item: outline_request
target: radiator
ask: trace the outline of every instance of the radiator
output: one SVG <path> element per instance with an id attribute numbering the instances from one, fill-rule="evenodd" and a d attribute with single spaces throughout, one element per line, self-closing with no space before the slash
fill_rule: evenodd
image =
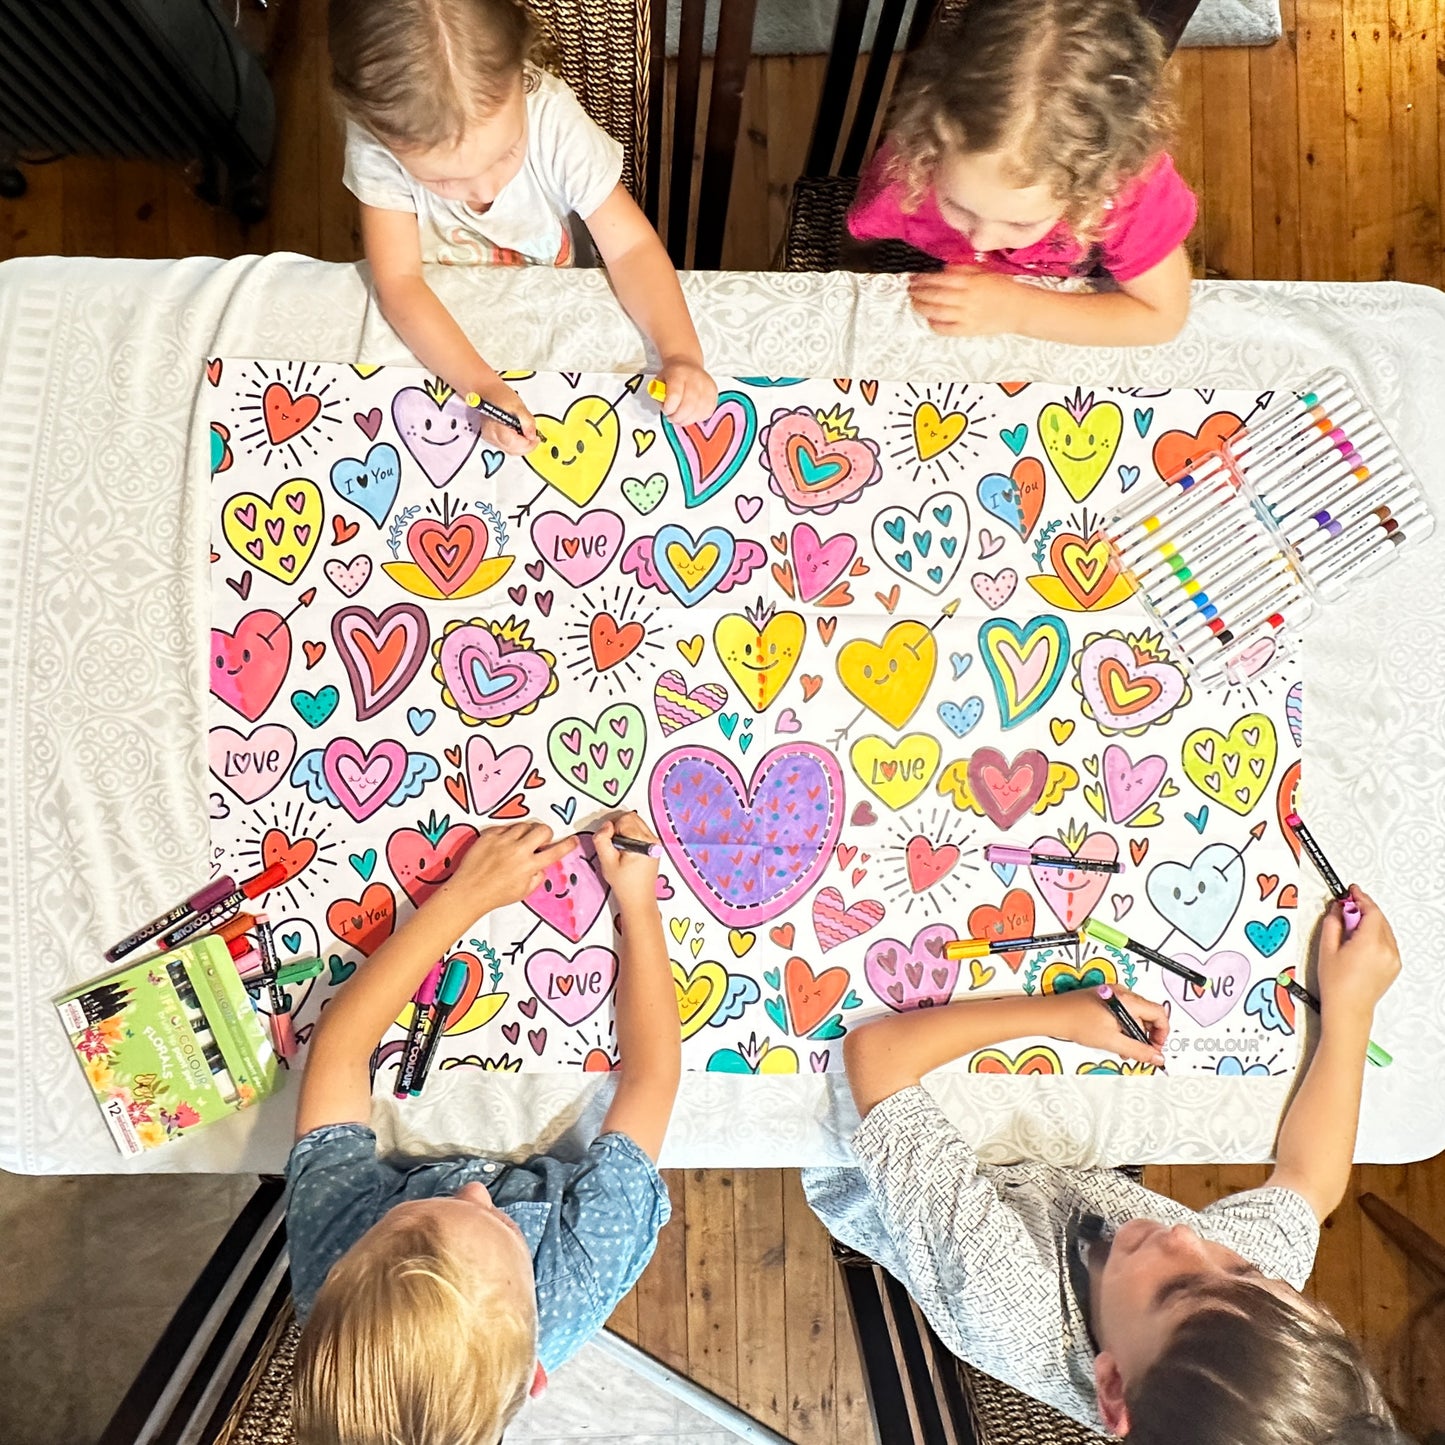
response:
<path id="1" fill-rule="evenodd" d="M 274 103 L 270 85 L 256 57 L 238 44 L 226 19 L 205 0 L 0 0 L 0 164 L 33 157 L 73 154 L 204 162 L 213 190 L 222 179 L 231 192 L 253 187 L 270 158 L 274 134 Z"/>

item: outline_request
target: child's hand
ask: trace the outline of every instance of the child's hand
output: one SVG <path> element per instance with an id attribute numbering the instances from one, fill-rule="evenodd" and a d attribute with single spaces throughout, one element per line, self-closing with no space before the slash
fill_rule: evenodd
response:
<path id="1" fill-rule="evenodd" d="M 626 812 L 602 824 L 593 835 L 599 866 L 605 880 L 610 886 L 624 914 L 648 908 L 657 910 L 656 887 L 658 872 L 658 858 L 619 849 L 613 845 L 614 834 L 620 834 L 656 846 L 659 839 L 635 812 Z"/>
<path id="2" fill-rule="evenodd" d="M 484 829 L 461 856 L 446 891 L 478 908 L 474 917 L 521 900 L 541 885 L 544 869 L 553 862 L 559 861 L 579 845 L 576 835 L 568 835 L 554 842 L 551 827 L 541 823 L 517 823 Z"/>
<path id="3" fill-rule="evenodd" d="M 480 435 L 485 444 L 510 455 L 524 454 L 534 449 L 539 443 L 535 420 L 517 393 L 504 382 L 498 380 L 490 385 L 479 390 L 482 399 L 516 416 L 522 425 L 524 433 L 520 435 L 509 427 L 486 416 L 481 417 Z"/>
<path id="4" fill-rule="evenodd" d="M 716 385 L 709 373 L 699 364 L 686 359 L 665 360 L 659 375 L 668 390 L 660 408 L 675 426 L 689 425 L 709 418 L 718 406 L 718 393 Z"/>
<path id="5" fill-rule="evenodd" d="M 942 335 L 977 336 L 1000 334 L 1016 330 L 1018 284 L 1010 277 L 967 266 L 950 266 L 939 272 L 914 274 L 909 280 L 909 294 L 913 307 L 934 331 Z"/>
<path id="6" fill-rule="evenodd" d="M 1169 1017 L 1163 1005 L 1115 986 L 1115 996 L 1150 1037 L 1151 1045 L 1144 1045 L 1124 1033 L 1112 1012 L 1092 987 L 1052 996 L 1064 1013 L 1063 1027 L 1057 1029 L 1055 1036 L 1084 1046 L 1116 1054 L 1125 1059 L 1162 1066 L 1165 1062 L 1162 1047 L 1170 1032 Z"/>
<path id="7" fill-rule="evenodd" d="M 1332 902 L 1322 922 L 1319 939 L 1317 980 L 1322 1012 L 1326 1017 L 1337 1011 L 1345 1015 L 1355 1014 L 1367 1020 L 1400 971 L 1401 963 L 1397 942 L 1387 919 L 1376 903 L 1357 886 L 1351 884 L 1350 895 L 1361 911 L 1360 922 L 1350 935 L 1345 937 L 1341 902 Z"/>

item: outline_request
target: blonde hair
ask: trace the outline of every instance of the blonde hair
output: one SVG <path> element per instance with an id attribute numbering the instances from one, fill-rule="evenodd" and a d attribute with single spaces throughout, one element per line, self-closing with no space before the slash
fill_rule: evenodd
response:
<path id="1" fill-rule="evenodd" d="M 328 1273 L 297 1346 L 293 1389 L 294 1423 L 298 1445 L 493 1445 L 524 1403 L 536 1368 L 536 1308 L 519 1313 L 490 1284 L 448 1249 L 433 1218 L 422 1217 L 384 1220 L 346 1253 Z"/>
<path id="2" fill-rule="evenodd" d="M 914 209 L 931 188 L 935 164 L 948 148 L 971 154 L 1003 152 L 1019 186 L 1044 185 L 1064 207 L 1064 217 L 1083 241 L 1094 239 L 1112 197 L 1165 147 L 1172 125 L 1172 110 L 1161 83 L 1166 54 L 1162 37 L 1140 13 L 1136 0 L 970 0 L 958 11 L 942 17 L 923 46 L 910 59 L 896 95 L 891 130 L 891 178 L 903 180 L 906 208 Z"/>
<path id="3" fill-rule="evenodd" d="M 459 143 L 470 126 L 488 118 L 508 99 L 519 80 L 528 90 L 536 87 L 535 65 L 543 58 L 542 41 L 530 11 L 520 0 L 330 0 L 328 22 L 332 88 L 342 113 L 393 148 L 422 150 Z"/>

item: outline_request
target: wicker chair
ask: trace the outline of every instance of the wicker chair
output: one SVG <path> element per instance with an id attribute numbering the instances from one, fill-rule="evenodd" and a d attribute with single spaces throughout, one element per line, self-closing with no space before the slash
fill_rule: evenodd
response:
<path id="1" fill-rule="evenodd" d="M 834 1241 L 833 1247 L 861 1355 L 878 1445 L 1103 1445 L 1108 1438 L 1097 1434 L 1046 1405 L 994 1379 L 953 1356 L 940 1341 L 901 1284 L 871 1260 Z"/>
<path id="2" fill-rule="evenodd" d="M 845 222 L 880 114 L 885 108 L 892 54 L 905 7 L 904 0 L 883 0 L 873 44 L 846 139 L 843 135 L 843 122 L 854 75 L 861 59 L 863 31 L 871 0 L 841 0 L 811 143 L 803 174 L 794 183 L 783 246 L 783 270 L 796 271 L 849 269 L 879 272 L 908 272 L 939 269 L 940 262 L 898 241 L 859 246 L 846 237 Z M 1171 52 L 1200 0 L 1138 0 L 1145 15 L 1160 30 Z M 967 0 L 918 0 L 906 39 L 910 50 L 922 40 L 935 16 L 942 20 L 962 9 Z M 833 168 L 841 142 L 842 154 Z"/>
<path id="3" fill-rule="evenodd" d="M 653 68 L 652 22 L 654 6 L 650 0 L 527 0 L 545 33 L 548 67 L 569 85 L 590 117 L 624 147 L 623 183 L 640 205 L 648 206 L 648 160 L 652 138 L 650 127 Z"/>

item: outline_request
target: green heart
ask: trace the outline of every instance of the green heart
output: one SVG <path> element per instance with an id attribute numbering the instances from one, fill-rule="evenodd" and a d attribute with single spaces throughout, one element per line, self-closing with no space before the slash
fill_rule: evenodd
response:
<path id="1" fill-rule="evenodd" d="M 815 488 L 823 485 L 829 481 L 843 469 L 843 462 L 835 460 L 816 463 L 804 446 L 798 449 L 797 461 L 805 486 Z"/>
<path id="2" fill-rule="evenodd" d="M 829 1040 L 843 1037 L 846 1031 L 843 1026 L 839 1015 L 832 1015 L 821 1025 L 813 1030 L 809 1037 L 816 1040 Z"/>
<path id="3" fill-rule="evenodd" d="M 313 693 L 302 690 L 292 692 L 291 702 L 298 715 L 312 728 L 319 727 L 332 715 L 339 703 L 339 691 L 335 685 L 327 685 Z"/>
<path id="4" fill-rule="evenodd" d="M 329 975 L 329 983 L 334 987 L 344 982 L 355 972 L 356 966 L 355 962 L 344 962 L 341 957 L 333 954 L 328 957 Z"/>
<path id="5" fill-rule="evenodd" d="M 645 479 L 631 477 L 624 479 L 620 485 L 624 497 L 639 514 L 647 515 L 660 504 L 667 490 L 668 482 L 666 476 L 661 473 L 655 473 Z"/>
<path id="6" fill-rule="evenodd" d="M 1061 974 L 1054 980 L 1052 990 L 1055 995 L 1086 988 L 1096 988 L 1110 982 L 1105 971 L 1097 967 L 1088 967 L 1078 976 Z"/>
<path id="7" fill-rule="evenodd" d="M 787 1021 L 782 1002 L 780 999 L 773 998 L 765 1001 L 765 1011 L 775 1026 L 785 1033 L 787 1032 Z"/>
<path id="8" fill-rule="evenodd" d="M 548 756 L 555 771 L 569 788 L 575 788 L 608 806 L 617 806 L 627 793 L 642 766 L 647 727 L 641 711 L 631 703 L 619 703 L 604 709 L 594 725 L 576 717 L 563 718 L 548 733 Z"/>

